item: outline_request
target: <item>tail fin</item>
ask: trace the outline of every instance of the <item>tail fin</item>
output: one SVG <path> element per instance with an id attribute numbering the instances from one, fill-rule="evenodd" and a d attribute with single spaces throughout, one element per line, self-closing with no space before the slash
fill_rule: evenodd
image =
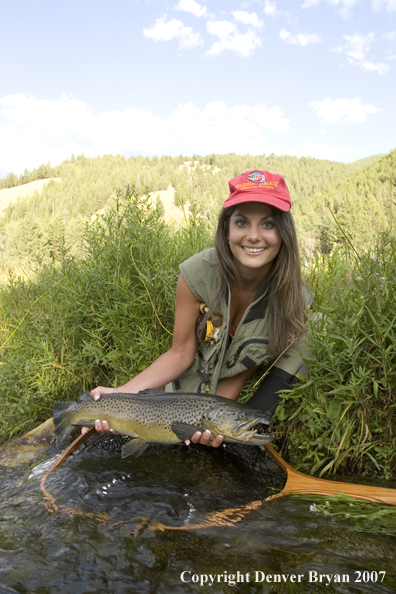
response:
<path id="1" fill-rule="evenodd" d="M 59 402 L 53 404 L 53 417 L 55 429 L 55 433 L 57 444 L 61 446 L 65 440 L 70 435 L 74 428 L 72 424 L 72 412 L 68 409 L 74 402 Z"/>

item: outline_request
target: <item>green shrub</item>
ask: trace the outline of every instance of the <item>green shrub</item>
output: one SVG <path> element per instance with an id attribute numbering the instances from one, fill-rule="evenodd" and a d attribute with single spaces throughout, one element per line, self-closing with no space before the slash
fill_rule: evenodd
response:
<path id="1" fill-rule="evenodd" d="M 0 432 L 2 440 L 26 430 L 52 414 L 51 405 L 55 400 L 75 400 L 82 391 L 98 385 L 120 385 L 141 371 L 170 346 L 174 311 L 174 299 L 179 263 L 213 242 L 202 219 L 192 212 L 186 226 L 173 229 L 160 220 L 160 214 L 149 198 L 139 196 L 133 186 L 123 193 L 119 193 L 114 208 L 107 214 L 98 217 L 86 227 L 85 237 L 86 253 L 83 259 L 74 259 L 64 253 L 59 266 L 45 268 L 32 279 L 12 278 L 0 290 L 1 349 L 0 354 Z"/>
<path id="2" fill-rule="evenodd" d="M 281 428 L 286 432 L 290 456 L 306 469 L 323 473 L 343 467 L 380 471 L 386 477 L 390 477 L 396 463 L 396 248 L 395 238 L 388 234 L 381 234 L 374 250 L 358 255 L 350 250 L 319 256 L 307 267 L 306 278 L 317 295 L 312 308 L 322 316 L 319 322 L 309 322 L 310 330 L 308 342 L 312 354 L 308 360 L 309 379 L 302 378 L 293 391 L 285 394 L 277 413 Z"/>

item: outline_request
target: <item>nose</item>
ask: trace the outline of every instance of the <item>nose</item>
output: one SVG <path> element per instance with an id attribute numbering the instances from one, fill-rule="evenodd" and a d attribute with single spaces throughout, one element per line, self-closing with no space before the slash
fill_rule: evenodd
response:
<path id="1" fill-rule="evenodd" d="M 247 235 L 246 237 L 249 241 L 256 242 L 260 240 L 260 235 L 259 226 L 255 224 L 251 224 L 248 229 Z"/>

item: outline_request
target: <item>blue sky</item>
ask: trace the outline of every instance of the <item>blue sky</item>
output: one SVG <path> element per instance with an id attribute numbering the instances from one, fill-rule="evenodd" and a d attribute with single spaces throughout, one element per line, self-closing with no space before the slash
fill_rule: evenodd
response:
<path id="1" fill-rule="evenodd" d="M 0 0 L 0 176 L 12 171 L 18 174 L 44 162 L 58 163 L 76 153 L 91 156 L 106 154 L 139 155 L 232 153 L 305 155 L 347 162 L 378 153 L 386 153 L 396 147 L 395 73 L 396 65 L 396 0 L 110 0 L 70 0 L 66 2 L 41 0 Z"/>

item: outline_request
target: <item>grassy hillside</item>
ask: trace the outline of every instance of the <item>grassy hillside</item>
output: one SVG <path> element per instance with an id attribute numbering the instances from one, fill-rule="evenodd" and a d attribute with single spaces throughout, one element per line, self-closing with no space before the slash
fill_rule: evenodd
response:
<path id="1" fill-rule="evenodd" d="M 353 186 L 354 175 L 359 179 L 368 161 L 375 161 L 368 169 L 377 167 L 379 178 L 373 178 L 373 184 L 382 183 L 384 158 L 378 160 L 378 156 L 348 164 L 308 158 L 238 155 L 234 154 L 220 155 L 213 154 L 208 156 L 147 158 L 139 157 L 127 159 L 120 156 L 106 156 L 93 159 L 80 156 L 64 162 L 58 167 L 43 166 L 31 173 L 26 171 L 23 176 L 13 178 L 14 185 L 20 180 L 25 182 L 32 177 L 50 173 L 61 180 L 48 183 L 41 191 L 28 198 L 19 200 L 5 208 L 0 219 L 0 261 L 4 269 L 16 263 L 35 268 L 47 262 L 56 262 L 62 252 L 68 251 L 72 256 L 81 256 L 83 252 L 83 229 L 93 214 L 114 202 L 118 189 L 124 190 L 129 183 L 139 193 L 164 190 L 171 185 L 175 190 L 176 205 L 188 205 L 205 216 L 209 229 L 213 230 L 221 204 L 228 195 L 228 179 L 250 169 L 262 169 L 281 173 L 288 183 L 293 201 L 293 210 L 304 256 L 311 257 L 315 249 L 328 250 L 340 239 L 327 212 L 327 206 L 338 210 L 340 200 L 336 200 L 338 190 L 348 179 Z M 379 192 L 374 212 L 380 224 L 384 222 L 383 203 L 386 197 Z"/>
<path id="2" fill-rule="evenodd" d="M 323 253 L 328 252 L 344 242 L 346 233 L 357 250 L 372 246 L 379 233 L 388 228 L 393 229 L 396 223 L 396 150 L 360 170 L 353 175 L 343 179 L 333 186 L 328 187 L 324 193 L 314 195 L 302 203 L 298 203 L 293 211 L 302 243 L 302 247 L 306 246 L 306 253 L 311 256 L 316 249 Z"/>

